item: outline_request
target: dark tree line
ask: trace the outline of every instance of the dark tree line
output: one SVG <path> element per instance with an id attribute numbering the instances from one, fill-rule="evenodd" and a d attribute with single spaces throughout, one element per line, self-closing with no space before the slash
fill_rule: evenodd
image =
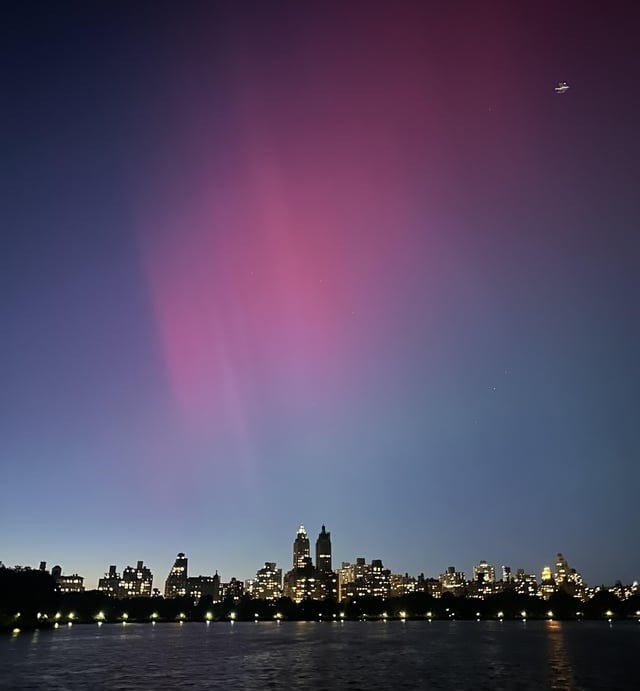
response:
<path id="1" fill-rule="evenodd" d="M 98 617 L 106 622 L 193 621 L 218 621 L 289 620 L 378 619 L 382 618 L 451 619 L 521 619 L 526 612 L 526 619 L 548 619 L 551 611 L 554 619 L 579 619 L 630 618 L 640 611 L 640 596 L 622 601 L 609 591 L 602 590 L 585 604 L 565 593 L 559 592 L 547 600 L 506 591 L 480 600 L 444 594 L 440 599 L 421 592 L 384 600 L 370 597 L 358 598 L 347 603 L 338 603 L 332 600 L 321 601 L 305 600 L 298 604 L 287 598 L 271 601 L 258 600 L 245 596 L 236 601 L 229 599 L 215 604 L 209 595 L 196 602 L 190 598 L 137 597 L 124 599 L 114 599 L 99 591 L 63 594 L 56 591 L 54 579 L 47 572 L 25 569 L 19 570 L 0 567 L 0 628 L 51 626 L 57 621 L 94 622 Z"/>

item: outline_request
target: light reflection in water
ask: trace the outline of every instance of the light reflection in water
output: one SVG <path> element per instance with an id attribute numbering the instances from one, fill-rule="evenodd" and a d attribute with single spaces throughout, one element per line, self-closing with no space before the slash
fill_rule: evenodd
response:
<path id="1" fill-rule="evenodd" d="M 550 688 L 562 691 L 576 691 L 576 687 L 574 681 L 574 674 L 568 656 L 561 621 L 547 620 L 546 625 L 548 648 L 548 663 Z"/>

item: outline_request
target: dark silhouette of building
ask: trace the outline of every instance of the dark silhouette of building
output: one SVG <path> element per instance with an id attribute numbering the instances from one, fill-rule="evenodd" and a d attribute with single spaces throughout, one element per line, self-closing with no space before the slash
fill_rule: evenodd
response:
<path id="1" fill-rule="evenodd" d="M 331 545 L 330 532 L 326 532 L 325 526 L 323 525 L 316 542 L 316 567 L 319 572 L 324 573 L 328 573 L 332 571 L 332 562 Z"/>
<path id="2" fill-rule="evenodd" d="M 165 597 L 170 598 L 184 596 L 187 594 L 187 587 L 188 559 L 184 553 L 178 553 L 177 557 L 165 582 Z"/>
<path id="3" fill-rule="evenodd" d="M 216 570 L 215 576 L 209 576 L 201 575 L 187 578 L 187 595 L 198 601 L 203 597 L 207 596 L 211 597 L 212 601 L 217 602 L 220 598 L 220 580 Z"/>

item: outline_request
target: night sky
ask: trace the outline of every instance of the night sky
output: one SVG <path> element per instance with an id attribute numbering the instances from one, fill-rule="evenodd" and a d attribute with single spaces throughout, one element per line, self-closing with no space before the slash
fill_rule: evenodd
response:
<path id="1" fill-rule="evenodd" d="M 121 568 L 143 558 L 160 588 L 178 550 L 190 557 L 190 572 L 248 578 L 267 560 L 290 569 L 291 543 L 301 522 L 314 542 L 323 522 L 332 533 L 334 561 L 381 558 L 392 571 L 436 576 L 452 564 L 468 573 L 480 559 L 537 573 L 561 551 L 592 585 L 640 579 L 640 135 L 640 60 L 635 3 L 543 2 L 3 2 L 1 19 L 0 294 L 0 558 L 6 565 L 47 562 L 84 575 L 90 588 L 111 563 Z M 553 91 L 559 80 L 571 85 L 564 95 Z"/>

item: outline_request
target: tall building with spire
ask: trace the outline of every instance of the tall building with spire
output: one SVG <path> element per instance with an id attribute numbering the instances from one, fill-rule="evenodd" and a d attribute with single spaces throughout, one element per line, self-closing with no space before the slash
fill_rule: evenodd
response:
<path id="1" fill-rule="evenodd" d="M 306 598 L 312 598 L 318 600 L 333 598 L 337 599 L 337 575 L 331 571 L 331 544 L 330 535 L 324 525 L 316 543 L 316 566 L 314 567 L 310 554 L 310 542 L 305 528 L 301 524 L 293 544 L 293 568 L 284 577 L 284 593 L 294 601 L 299 602 Z"/>
<path id="2" fill-rule="evenodd" d="M 310 542 L 303 524 L 299 529 L 293 544 L 293 568 L 304 568 L 312 565 L 310 554 Z"/>
<path id="3" fill-rule="evenodd" d="M 324 573 L 328 573 L 332 571 L 332 562 L 331 545 L 330 532 L 327 532 L 323 524 L 322 528 L 316 542 L 316 567 L 319 572 Z"/>

